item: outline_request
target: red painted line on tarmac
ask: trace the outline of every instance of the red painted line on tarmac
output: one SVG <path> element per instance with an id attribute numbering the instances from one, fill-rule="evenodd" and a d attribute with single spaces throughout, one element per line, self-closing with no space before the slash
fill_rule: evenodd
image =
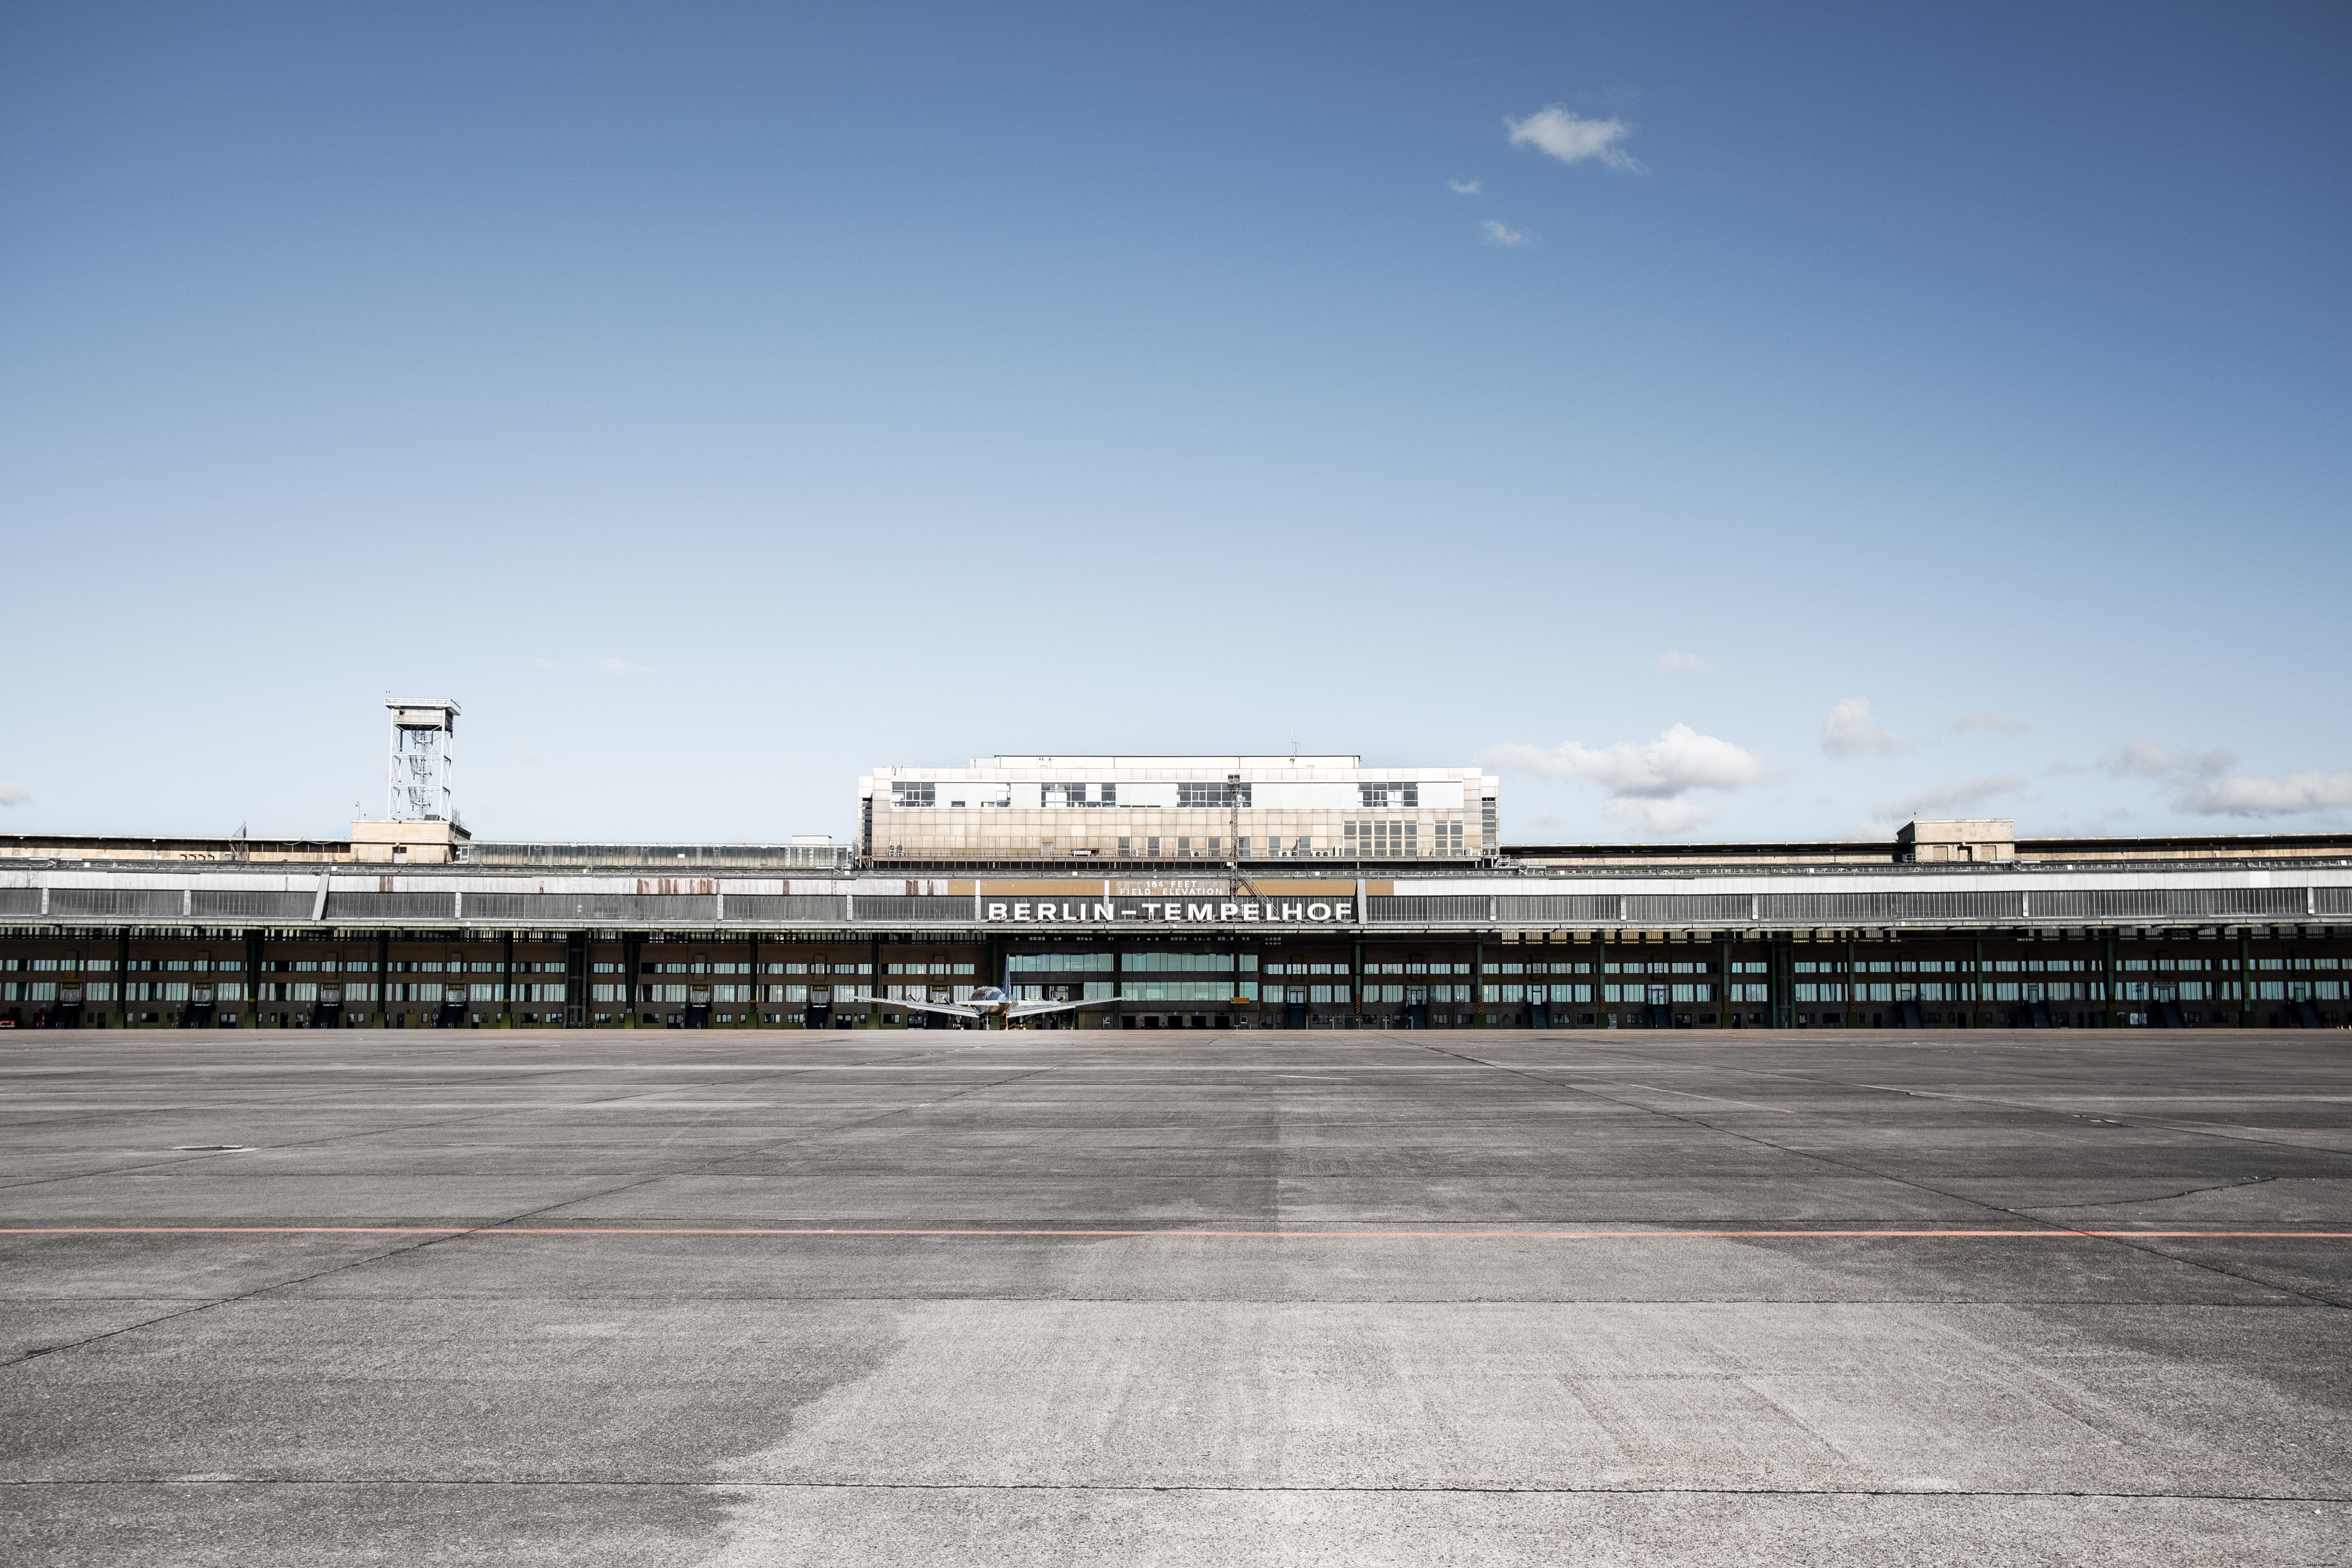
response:
<path id="1" fill-rule="evenodd" d="M 1929 1239 L 2251 1239 L 2352 1240 L 2352 1233 L 2298 1230 L 2140 1230 L 1914 1228 L 1892 1229 L 1414 1230 L 1238 1230 L 1111 1228 L 794 1227 L 517 1226 L 0 1226 L 0 1237 L 357 1235 L 444 1237 L 712 1237 L 799 1238 L 1155 1238 L 1159 1239 L 1517 1240 L 1826 1238 Z"/>

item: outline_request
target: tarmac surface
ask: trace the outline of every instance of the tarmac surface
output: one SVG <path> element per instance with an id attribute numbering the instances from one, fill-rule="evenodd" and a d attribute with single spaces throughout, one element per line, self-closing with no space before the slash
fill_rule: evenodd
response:
<path id="1" fill-rule="evenodd" d="M 0 1560 L 26 1564 L 1839 1563 L 2344 1563 L 2352 1540 L 2352 1035 L 2314 1032 L 1944 1034 L 220 1033 L 0 1035 Z"/>

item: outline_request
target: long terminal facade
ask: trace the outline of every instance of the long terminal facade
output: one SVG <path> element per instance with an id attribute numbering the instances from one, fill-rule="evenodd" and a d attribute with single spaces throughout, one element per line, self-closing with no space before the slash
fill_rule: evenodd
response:
<path id="1" fill-rule="evenodd" d="M 1912 822 L 1891 843 L 1502 846 L 1497 781 L 1474 768 L 1366 768 L 1358 756 L 1000 756 L 959 769 L 881 768 L 858 781 L 858 842 L 804 837 L 771 844 L 476 842 L 454 811 L 456 701 L 388 698 L 387 812 L 335 840 L 23 835 L 0 840 L 0 1027 L 722 1027 L 799 1030 L 939 1023 L 901 1003 L 962 1003 L 982 985 L 1077 1006 L 1049 1016 L 1056 1026 L 1128 1028 L 1691 1028 L 2342 1026 L 2352 977 L 2352 836 L 2019 840 L 2007 819 Z"/>
<path id="2" fill-rule="evenodd" d="M 1062 1023 L 1114 1028 L 1693 1028 L 2341 1026 L 2352 978 L 2352 837 L 2017 840 L 1997 823 L 1913 824 L 1893 844 L 1520 847 L 1473 860 L 954 863 L 883 868 L 841 846 L 476 844 L 450 823 L 429 843 L 411 830 L 394 860 L 380 839 L 287 841 L 19 837 L 0 842 L 0 1024 L 22 1027 L 717 1027 L 795 1029 L 920 1026 L 923 1017 L 849 999 L 960 1000 L 984 984 L 1083 1005 Z"/>

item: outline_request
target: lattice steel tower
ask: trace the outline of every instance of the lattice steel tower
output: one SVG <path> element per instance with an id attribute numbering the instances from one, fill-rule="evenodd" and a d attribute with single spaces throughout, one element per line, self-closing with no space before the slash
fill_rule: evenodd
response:
<path id="1" fill-rule="evenodd" d="M 455 700 L 425 699 L 385 700 L 391 717 L 387 817 L 394 821 L 455 821 L 451 778 L 454 763 L 454 727 L 460 707 Z"/>

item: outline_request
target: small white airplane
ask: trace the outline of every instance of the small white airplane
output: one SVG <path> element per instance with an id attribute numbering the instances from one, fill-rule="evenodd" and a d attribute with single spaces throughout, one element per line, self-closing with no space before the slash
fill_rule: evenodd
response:
<path id="1" fill-rule="evenodd" d="M 1076 1009 L 1082 1003 L 1017 1000 L 1007 990 L 993 986 L 976 987 L 967 1003 L 956 1004 L 896 1000 L 857 994 L 848 999 L 846 1006 L 866 1005 L 926 1011 L 974 1021 L 995 1017 L 1010 1021 L 1045 1014 Z"/>

